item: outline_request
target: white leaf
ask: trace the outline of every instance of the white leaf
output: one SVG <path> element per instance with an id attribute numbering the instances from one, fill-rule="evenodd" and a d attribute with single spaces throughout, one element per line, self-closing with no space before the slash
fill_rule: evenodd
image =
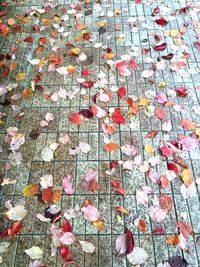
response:
<path id="1" fill-rule="evenodd" d="M 53 150 L 47 147 L 45 147 L 42 151 L 41 155 L 43 160 L 46 162 L 51 162 L 52 159 L 53 161 L 54 155 Z"/>
<path id="2" fill-rule="evenodd" d="M 125 146 L 124 144 L 121 148 L 122 152 L 123 153 L 127 155 L 131 156 L 135 155 L 137 151 L 136 150 L 134 147 L 134 146 L 127 144 Z"/>
<path id="3" fill-rule="evenodd" d="M 40 221 L 45 222 L 51 222 L 51 219 L 49 218 L 43 217 L 45 216 L 39 213 L 37 214 L 36 215 L 36 216 Z"/>
<path id="4" fill-rule="evenodd" d="M 162 126 L 162 130 L 166 132 L 170 132 L 172 129 L 172 127 L 171 120 L 167 120 L 169 121 L 164 122 Z"/>
<path id="5" fill-rule="evenodd" d="M 43 252 L 38 246 L 34 246 L 26 250 L 25 251 L 25 252 L 30 258 L 34 260 L 39 259 L 41 259 L 43 254 Z"/>
<path id="6" fill-rule="evenodd" d="M 0 254 L 6 252 L 8 248 L 10 245 L 10 243 L 8 242 L 4 242 L 0 243 Z"/>
<path id="7" fill-rule="evenodd" d="M 24 218 L 27 213 L 27 211 L 24 206 L 20 205 L 16 205 L 18 206 L 11 207 L 6 213 L 7 217 L 11 220 L 20 221 Z"/>
<path id="8" fill-rule="evenodd" d="M 53 187 L 53 176 L 49 174 L 48 175 L 42 176 L 40 179 L 40 185 L 41 185 L 43 189 L 47 189 L 49 187 Z"/>
<path id="9" fill-rule="evenodd" d="M 0 85 L 0 96 L 1 96 L 7 93 L 7 89 L 5 85 Z"/>
<path id="10" fill-rule="evenodd" d="M 82 249 L 85 253 L 93 253 L 95 249 L 95 247 L 91 242 L 85 241 L 79 241 L 80 244 Z"/>
<path id="11" fill-rule="evenodd" d="M 129 262 L 134 265 L 143 265 L 145 264 L 148 257 L 148 255 L 145 250 L 139 247 L 135 247 L 132 252 L 133 253 L 128 254 L 127 257 Z"/>
<path id="12" fill-rule="evenodd" d="M 40 63 L 40 59 L 30 59 L 32 60 L 28 60 L 31 65 L 38 65 Z"/>
<path id="13" fill-rule="evenodd" d="M 91 148 L 89 144 L 85 142 L 81 142 L 80 141 L 79 146 L 80 151 L 86 154 L 90 152 Z"/>
<path id="14" fill-rule="evenodd" d="M 153 74 L 154 73 L 152 69 L 148 69 L 150 70 L 144 70 L 141 75 L 141 77 L 146 78 L 150 78 Z"/>
<path id="15" fill-rule="evenodd" d="M 59 138 L 59 142 L 65 145 L 66 144 L 70 142 L 70 136 L 67 134 L 63 135 L 62 134 Z"/>
<path id="16" fill-rule="evenodd" d="M 171 265 L 167 262 L 163 262 L 165 263 L 160 263 L 156 266 L 159 267 L 171 267 Z"/>
<path id="17" fill-rule="evenodd" d="M 58 92 L 58 94 L 60 98 L 65 99 L 67 96 L 67 91 L 64 89 L 60 88 Z"/>
<path id="18" fill-rule="evenodd" d="M 64 75 L 68 74 L 67 68 L 65 67 L 61 67 L 55 70 L 59 73 L 59 74 Z"/>
<path id="19" fill-rule="evenodd" d="M 45 116 L 46 121 L 49 122 L 54 120 L 54 115 L 53 114 L 48 112 Z"/>

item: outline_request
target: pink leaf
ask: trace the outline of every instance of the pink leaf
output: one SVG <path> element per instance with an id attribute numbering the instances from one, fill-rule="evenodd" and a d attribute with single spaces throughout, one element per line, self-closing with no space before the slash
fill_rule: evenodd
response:
<path id="1" fill-rule="evenodd" d="M 74 192 L 74 190 L 72 186 L 71 179 L 72 178 L 71 175 L 67 174 L 63 179 L 62 181 L 62 185 L 64 190 L 67 194 L 72 195 Z"/>
<path id="2" fill-rule="evenodd" d="M 116 68 L 120 73 L 121 75 L 127 77 L 125 76 L 130 76 L 131 74 L 131 73 L 128 69 L 126 65 L 126 62 L 124 61 L 120 61 L 116 63 Z"/>
<path id="3" fill-rule="evenodd" d="M 83 212 L 84 216 L 85 219 L 89 221 L 97 221 L 99 219 L 100 215 L 98 211 L 94 206 L 90 205 L 87 206 L 82 208 L 81 211 Z"/>
<path id="4" fill-rule="evenodd" d="M 89 182 L 89 181 L 93 181 L 92 180 L 97 178 L 98 172 L 97 170 L 93 169 L 88 169 L 85 174 L 84 177 L 85 180 Z"/>
<path id="5" fill-rule="evenodd" d="M 149 215 L 153 221 L 160 223 L 162 223 L 164 220 L 167 214 L 165 210 L 164 210 L 159 206 L 151 206 L 149 209 Z"/>
<path id="6" fill-rule="evenodd" d="M 196 41 L 195 43 L 194 41 L 194 46 L 199 52 L 200 50 L 200 41 Z"/>
<path id="7" fill-rule="evenodd" d="M 126 234 L 127 233 L 123 234 L 122 234 L 117 237 L 116 242 L 116 249 L 118 253 L 118 255 L 124 255 L 126 253 L 127 249 Z"/>

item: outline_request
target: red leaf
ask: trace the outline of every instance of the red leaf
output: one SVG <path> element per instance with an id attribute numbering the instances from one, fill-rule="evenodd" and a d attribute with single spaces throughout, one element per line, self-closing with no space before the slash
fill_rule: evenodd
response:
<path id="1" fill-rule="evenodd" d="M 157 7 L 153 9 L 153 15 L 158 14 L 160 12 L 160 8 L 158 7 Z"/>
<path id="2" fill-rule="evenodd" d="M 25 38 L 24 41 L 25 42 L 33 42 L 33 37 L 31 36 L 29 36 Z"/>
<path id="3" fill-rule="evenodd" d="M 93 87 L 94 83 L 93 81 L 89 80 L 90 81 L 86 81 L 82 83 L 82 86 L 86 88 L 90 88 Z"/>
<path id="4" fill-rule="evenodd" d="M 114 190 L 115 191 L 123 195 L 124 197 L 126 194 L 126 192 L 123 188 L 119 187 L 115 187 Z"/>
<path id="5" fill-rule="evenodd" d="M 166 49 L 167 45 L 168 44 L 164 43 L 160 45 L 158 45 L 153 47 L 155 51 L 162 51 Z"/>
<path id="6" fill-rule="evenodd" d="M 62 222 L 61 228 L 63 231 L 64 232 L 73 232 L 72 226 L 71 226 L 70 222 L 66 219 L 64 219 L 63 224 Z"/>
<path id="7" fill-rule="evenodd" d="M 158 25 L 162 25 L 163 26 L 168 24 L 168 21 L 164 20 L 166 19 L 161 18 L 160 19 L 156 19 L 155 21 Z"/>
<path id="8" fill-rule="evenodd" d="M 134 70 L 138 68 L 137 62 L 133 59 L 132 58 L 129 62 L 129 64 L 130 68 L 134 69 Z"/>
<path id="9" fill-rule="evenodd" d="M 12 223 L 8 229 L 8 235 L 12 237 L 13 237 L 18 234 L 21 230 L 23 226 L 23 222 L 21 221 L 16 222 Z"/>
<path id="10" fill-rule="evenodd" d="M 113 181 L 111 182 L 114 187 L 120 187 L 121 186 L 121 182 L 115 180 L 111 180 Z"/>
<path id="11" fill-rule="evenodd" d="M 82 70 L 81 74 L 86 77 L 90 75 L 91 75 L 91 74 L 90 70 L 85 69 L 83 70 Z"/>
<path id="12" fill-rule="evenodd" d="M 200 41 L 196 41 L 195 43 L 194 41 L 194 46 L 199 52 L 200 50 Z"/>
<path id="13" fill-rule="evenodd" d="M 6 228 L 8 229 L 3 230 L 4 231 L 0 233 L 0 238 L 3 238 L 7 236 L 8 234 L 8 230 L 10 228 Z"/>
<path id="14" fill-rule="evenodd" d="M 77 112 L 74 112 L 72 113 L 68 116 L 69 120 L 71 123 L 79 125 L 80 124 L 83 122 L 83 119 L 81 115 Z"/>
<path id="15" fill-rule="evenodd" d="M 110 170 L 113 169 L 117 169 L 119 165 L 119 164 L 117 160 L 112 160 L 114 161 L 110 162 Z M 113 183 L 113 185 L 114 185 L 114 184 Z"/>
<path id="16" fill-rule="evenodd" d="M 163 234 L 163 236 L 166 232 L 164 228 L 160 227 L 157 227 L 159 228 L 155 228 L 153 231 L 153 234 Z"/>
<path id="17" fill-rule="evenodd" d="M 52 188 L 49 187 L 49 188 L 43 190 L 42 193 L 42 200 L 44 203 L 48 203 L 52 202 L 54 194 Z"/>
<path id="18" fill-rule="evenodd" d="M 123 123 L 125 123 L 125 120 L 122 114 L 122 110 L 120 108 L 116 108 L 114 112 L 112 114 L 112 120 L 113 122 L 118 124 Z"/>
<path id="19" fill-rule="evenodd" d="M 84 33 L 83 35 L 83 39 L 88 40 L 90 40 L 91 36 L 91 34 L 89 33 Z"/>
<path id="20" fill-rule="evenodd" d="M 134 240 L 132 232 L 128 229 L 126 231 L 126 239 L 127 249 L 126 253 L 129 254 L 133 251 L 135 243 Z"/>
<path id="21" fill-rule="evenodd" d="M 155 138 L 158 133 L 158 131 L 156 130 L 154 130 L 150 132 L 146 135 L 146 138 Z"/>
<path id="22" fill-rule="evenodd" d="M 155 111 L 155 115 L 158 119 L 163 120 L 165 117 L 165 111 L 163 109 L 159 108 L 158 107 Z"/>
<path id="23" fill-rule="evenodd" d="M 162 176 L 161 176 L 160 180 L 161 186 L 163 189 L 167 188 L 169 184 L 169 180 L 168 180 L 166 175 Z"/>
<path id="24" fill-rule="evenodd" d="M 171 162 L 168 162 L 167 165 L 167 169 L 170 170 L 174 171 L 177 175 L 179 172 L 178 168 L 175 163 Z"/>
<path id="25" fill-rule="evenodd" d="M 120 87 L 117 92 L 117 95 L 121 97 L 124 97 L 126 94 L 126 89 L 124 87 Z"/>
<path id="26" fill-rule="evenodd" d="M 99 184 L 95 179 L 91 179 L 93 180 L 89 181 L 89 187 L 90 191 L 95 192 L 97 192 L 99 188 Z"/>
<path id="27" fill-rule="evenodd" d="M 171 60 L 173 58 L 174 54 L 171 53 L 165 56 L 162 56 L 163 59 L 167 60 Z"/>
<path id="28" fill-rule="evenodd" d="M 187 95 L 187 88 L 183 87 L 179 87 L 175 89 L 177 93 L 178 96 L 182 97 L 186 97 Z"/>
<path id="29" fill-rule="evenodd" d="M 66 262 L 70 263 L 74 263 L 74 261 L 71 257 L 71 252 L 70 247 L 66 246 L 62 246 L 59 248 L 59 252 L 61 256 L 62 256 L 65 261 Z"/>

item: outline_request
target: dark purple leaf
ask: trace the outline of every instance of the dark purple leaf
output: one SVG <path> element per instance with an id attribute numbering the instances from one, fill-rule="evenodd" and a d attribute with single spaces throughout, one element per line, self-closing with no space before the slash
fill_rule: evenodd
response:
<path id="1" fill-rule="evenodd" d="M 94 116 L 92 112 L 90 111 L 92 110 L 87 109 L 83 109 L 79 111 L 79 115 L 80 114 L 86 118 L 92 118 Z"/>
<path id="2" fill-rule="evenodd" d="M 188 265 L 187 261 L 183 258 L 180 256 L 174 256 L 170 258 L 169 257 L 168 262 L 171 266 L 172 267 L 187 267 Z"/>
<path id="3" fill-rule="evenodd" d="M 162 51 L 166 49 L 167 45 L 168 44 L 164 43 L 163 44 L 155 46 L 154 49 L 156 51 Z"/>
<path id="4" fill-rule="evenodd" d="M 162 56 L 163 59 L 170 60 L 173 58 L 174 54 L 171 53 L 165 56 Z"/>
<path id="5" fill-rule="evenodd" d="M 128 229 L 126 231 L 126 235 L 127 249 L 126 253 L 129 254 L 133 251 L 135 242 L 134 241 L 133 235 L 131 231 Z"/>

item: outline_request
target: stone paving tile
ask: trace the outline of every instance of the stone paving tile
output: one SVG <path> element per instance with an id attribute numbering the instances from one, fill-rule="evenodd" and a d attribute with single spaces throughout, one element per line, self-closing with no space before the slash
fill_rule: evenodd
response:
<path id="1" fill-rule="evenodd" d="M 43 76 L 39 84 L 45 91 L 35 90 L 30 97 L 24 97 L 16 101 L 12 106 L 1 105 L 6 98 L 0 94 L 1 109 L 6 115 L 2 125 L 0 120 L 0 178 L 20 176 L 20 178 L 15 185 L 9 184 L 1 188 L 1 210 L 3 214 L 5 202 L 12 199 L 15 203 L 23 198 L 22 191 L 29 183 L 37 183 L 40 177 L 49 173 L 53 174 L 55 187 L 60 188 L 62 179 L 67 172 L 73 176 L 73 187 L 77 189 L 71 197 L 63 193 L 60 202 L 62 212 L 78 204 L 81 205 L 88 197 L 98 209 L 106 227 L 100 232 L 80 214 L 73 221 L 73 232 L 79 239 L 92 242 L 96 248 L 94 253 L 88 254 L 82 252 L 77 244 L 71 247 L 76 267 L 128 267 L 132 266 L 126 257 L 119 257 L 115 248 L 116 238 L 128 228 L 132 231 L 136 246 L 141 247 L 147 252 L 148 258 L 144 266 L 153 267 L 173 256 L 178 255 L 184 256 L 190 267 L 200 267 L 200 252 L 198 239 L 200 235 L 200 201 L 199 197 L 200 161 L 199 147 L 189 151 L 180 151 L 179 156 L 184 159 L 192 171 L 197 193 L 190 198 L 183 198 L 180 189 L 183 182 L 179 179 L 173 180 L 167 188 L 163 189 L 149 179 L 147 174 L 136 168 L 124 171 L 121 164 L 112 178 L 105 172 L 109 169 L 109 163 L 114 160 L 125 161 L 132 159 L 118 150 L 110 153 L 103 150 L 105 135 L 102 131 L 100 120 L 86 120 L 79 126 L 70 123 L 67 118 L 69 114 L 89 107 L 93 104 L 91 97 L 99 91 L 94 86 L 88 92 L 88 98 L 83 98 L 80 94 L 80 86 L 76 79 L 80 77 L 80 72 L 85 68 L 91 71 L 90 79 L 96 81 L 100 71 L 104 71 L 109 82 L 108 88 L 125 86 L 129 95 L 136 99 L 144 97 L 149 91 L 157 93 L 161 82 L 168 83 L 161 89 L 166 94 L 171 89 L 182 86 L 188 89 L 187 97 L 174 97 L 176 104 L 185 107 L 181 113 L 166 105 L 161 106 L 165 113 L 165 121 L 170 120 L 172 124 L 172 129 L 169 134 L 170 139 L 177 140 L 177 136 L 190 136 L 191 132 L 181 126 L 180 119 L 188 119 L 200 125 L 199 107 L 200 97 L 200 70 L 200 53 L 193 44 L 200 35 L 199 26 L 192 22 L 200 23 L 199 1 L 172 0 L 164 1 L 143 0 L 141 4 L 130 0 L 89 1 L 92 14 L 88 16 L 83 15 L 88 6 L 79 0 L 79 4 L 85 6 L 79 12 L 83 17 L 83 21 L 88 27 L 89 31 L 97 35 L 96 42 L 100 42 L 113 50 L 115 62 L 138 47 L 138 53 L 135 58 L 138 65 L 131 76 L 127 78 L 119 75 L 115 68 L 108 71 L 109 67 L 102 55 L 105 51 L 101 48 L 96 49 L 91 42 L 76 43 L 82 52 L 91 57 L 91 62 L 81 66 L 73 57 L 65 57 L 62 66 L 75 65 L 77 72 L 70 76 L 62 76 L 56 72 L 48 72 L 48 63 L 43 66 Z M 55 30 L 50 23 L 44 31 L 34 32 L 33 25 L 42 26 L 44 20 L 51 19 L 57 14 L 61 15 L 63 8 L 69 9 L 76 1 L 64 0 L 51 1 L 57 3 L 58 7 L 49 9 L 47 13 L 23 17 L 24 22 L 20 21 L 21 32 L 11 32 L 5 36 L 0 35 L 0 55 L 10 54 L 12 45 L 18 48 L 12 60 L 17 63 L 17 68 L 3 78 L 1 69 L 1 84 L 8 85 L 17 81 L 13 78 L 19 73 L 26 72 L 26 79 L 17 82 L 18 86 L 11 91 L 19 95 L 24 88 L 28 88 L 38 73 L 36 67 L 28 62 L 27 58 L 49 59 L 53 45 L 60 47 L 59 54 L 63 56 L 66 52 L 66 42 L 74 42 L 74 37 L 80 32 L 74 27 L 75 19 L 70 15 L 68 30 L 72 33 L 66 38 L 59 33 L 54 45 L 51 33 Z M 23 228 L 17 236 L 4 239 L 10 243 L 8 252 L 4 253 L 2 267 L 28 267 L 31 261 L 29 256 L 25 254 L 24 250 L 34 245 L 40 247 L 43 251 L 44 266 L 55 267 L 63 266 L 63 261 L 58 252 L 55 257 L 51 257 L 51 236 L 50 227 L 36 218 L 37 213 L 44 214 L 44 205 L 38 197 L 25 198 L 27 214 L 23 221 Z M 180 48 L 180 53 L 185 52 L 191 55 L 186 61 L 187 65 L 183 72 L 173 71 L 167 69 L 155 71 L 150 81 L 141 77 L 143 71 L 150 68 L 146 55 L 142 54 L 142 49 L 150 47 L 149 57 L 156 59 L 171 52 L 169 45 L 164 52 L 154 51 L 155 39 L 154 33 L 163 34 L 174 29 L 184 30 L 183 25 L 188 27 L 184 35 L 185 49 Z M 148 117 L 144 111 L 137 116 L 131 117 L 129 125 L 125 124 L 116 125 L 116 133 L 110 138 L 121 146 L 134 141 L 134 145 L 143 160 L 149 160 L 149 154 L 143 150 L 146 144 L 152 144 L 154 148 L 160 147 L 160 140 L 166 136 L 162 129 L 163 122 L 153 117 Z M 153 189 L 153 194 L 149 195 L 150 203 L 162 193 L 171 196 L 173 201 L 172 209 L 162 225 L 152 220 L 149 216 L 148 208 L 137 202 L 136 191 L 146 185 Z M 25 135 L 26 141 L 20 149 L 23 159 L 22 163 L 4 172 L 4 168 L 10 153 L 9 146 L 3 141 L 7 128 L 15 126 Z M 69 147 L 60 145 L 56 150 L 53 162 L 42 162 L 41 155 L 44 146 L 57 142 L 61 133 L 69 133 L 71 140 L 70 147 L 75 148 L 80 140 L 87 143 L 92 147 L 90 153 L 73 156 L 68 153 Z M 42 9 L 49 1 L 39 0 L 9 1 L 1 0 L 1 8 L 8 12 L 0 18 L 0 24 L 11 18 L 24 15 L 28 10 L 36 8 Z M 194 232 L 188 239 L 188 249 L 182 251 L 176 246 L 166 244 L 167 237 L 178 232 L 175 223 L 181 220 L 184 213 Z M 172 20 L 161 30 L 152 19 L 152 10 L 158 6 L 169 8 L 177 13 L 176 19 Z M 99 192 L 92 193 L 83 191 L 79 186 L 87 169 L 98 169 Z M 29 136 L 32 130 L 37 128 L 48 112 L 54 113 L 54 119 L 48 128 L 42 128 L 39 137 L 32 141 Z M 56 101 L 49 101 L 45 94 L 53 95 L 62 87 L 78 94 L 71 100 L 67 98 Z M 114 93 L 111 101 L 102 107 L 108 109 L 114 107 L 122 107 L 125 114 L 130 110 L 127 104 Z M 111 178 L 120 182 L 128 195 L 124 198 L 112 190 Z M 172 156 L 168 158 L 163 157 L 161 163 L 151 169 L 161 175 L 167 171 L 167 162 L 172 160 Z M 37 40 L 45 35 L 48 41 L 43 52 L 36 54 Z M 144 219 L 148 227 L 148 233 L 141 232 L 133 221 L 138 218 Z M 130 216 L 117 216 L 115 209 L 118 206 L 126 207 Z M 105 34 L 99 35 L 96 21 L 105 20 Z M 153 235 L 153 229 L 161 226 L 166 230 L 164 235 Z M 128 21 L 130 17 L 139 18 L 132 32 Z M 151 130 L 157 130 L 159 134 L 153 139 L 144 138 Z M 121 15 L 109 16 L 100 13 L 121 10 Z M 189 5 L 189 11 L 179 15 L 178 10 Z M 28 36 L 33 36 L 33 43 L 22 42 Z M 4 229 L 5 218 L 1 215 L 1 233 Z M 166 36 L 164 41 L 171 44 L 172 37 Z M 153 101 L 154 107 L 160 107 L 160 103 Z M 22 119 L 15 117 L 23 111 Z M 124 41 L 120 43 L 120 38 L 123 33 Z M 120 30 L 113 30 L 118 25 Z M 167 67 L 171 64 L 166 62 Z"/>

